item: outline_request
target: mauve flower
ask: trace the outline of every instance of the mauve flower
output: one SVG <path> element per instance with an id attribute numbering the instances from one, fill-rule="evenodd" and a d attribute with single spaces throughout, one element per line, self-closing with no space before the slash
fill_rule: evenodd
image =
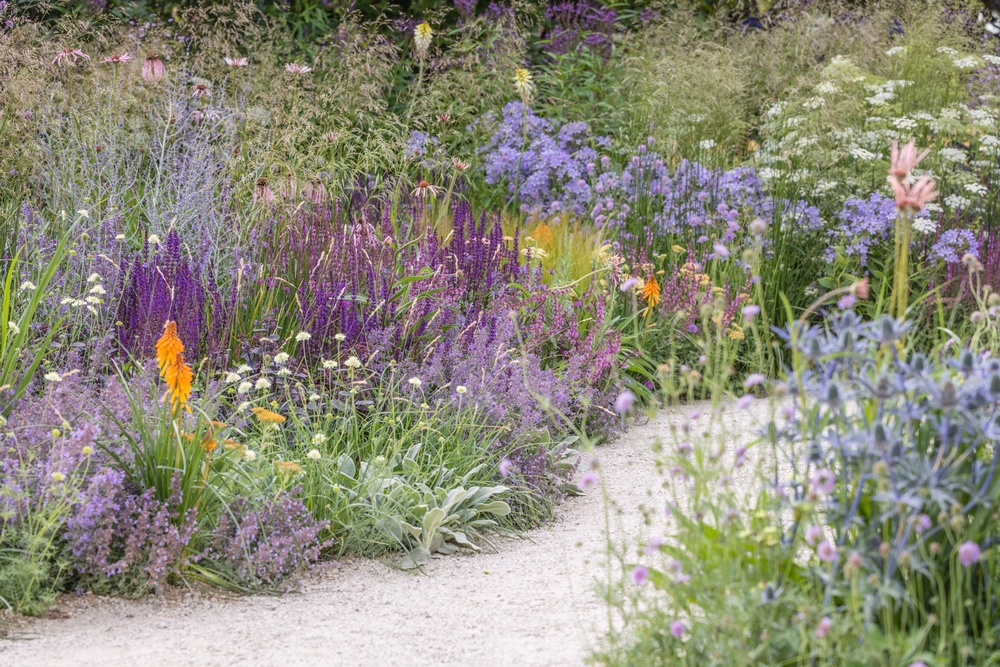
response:
<path id="1" fill-rule="evenodd" d="M 266 178 L 262 177 L 257 180 L 253 196 L 254 201 L 258 203 L 269 203 L 275 200 L 275 196 L 269 186 Z"/>
<path id="2" fill-rule="evenodd" d="M 581 476 L 580 485 L 581 489 L 588 490 L 597 486 L 600 478 L 596 472 L 586 472 Z"/>
<path id="3" fill-rule="evenodd" d="M 498 468 L 500 473 L 502 477 L 509 477 L 509 468 L 511 464 L 510 459 L 505 458 L 500 461 Z"/>
<path id="4" fill-rule="evenodd" d="M 64 49 L 56 53 L 55 57 L 51 62 L 52 65 L 62 65 L 71 59 L 74 64 L 81 58 L 87 60 L 91 58 L 79 49 Z"/>
<path id="5" fill-rule="evenodd" d="M 958 559 L 960 564 L 964 567 L 968 567 L 980 560 L 981 554 L 980 547 L 975 542 L 967 541 L 958 547 Z"/>
<path id="6" fill-rule="evenodd" d="M 922 660 L 917 662 L 912 663 L 907 667 L 927 667 L 926 662 L 925 664 Z"/>
<path id="7" fill-rule="evenodd" d="M 734 467 L 738 468 L 743 466 L 746 461 L 746 455 L 747 449 L 744 445 L 736 449 L 735 456 Z"/>
<path id="8" fill-rule="evenodd" d="M 676 638 L 680 638 L 687 630 L 686 625 L 681 621 L 675 621 L 671 623 L 670 628 L 672 636 Z"/>
<path id="9" fill-rule="evenodd" d="M 845 310 L 853 307 L 856 301 L 856 297 L 852 294 L 848 294 L 840 298 L 837 303 L 837 307 L 842 310 Z"/>
<path id="10" fill-rule="evenodd" d="M 618 396 L 615 401 L 614 406 L 615 411 L 620 415 L 623 415 L 632 410 L 634 404 L 635 398 L 634 394 L 628 390 L 623 390 Z"/>
<path id="11" fill-rule="evenodd" d="M 287 63 L 285 66 L 285 71 L 295 75 L 299 75 L 307 73 L 312 71 L 312 68 L 307 66 L 294 63 Z"/>
<path id="12" fill-rule="evenodd" d="M 637 565 L 632 570 L 630 575 L 633 582 L 636 586 L 641 586 L 648 579 L 649 573 L 648 568 L 642 565 Z"/>
<path id="13" fill-rule="evenodd" d="M 662 545 L 663 541 L 661 537 L 653 537 L 648 542 L 645 547 L 645 554 L 652 554 L 658 551 Z"/>
<path id="14" fill-rule="evenodd" d="M 719 243 L 713 244 L 713 250 L 715 251 L 716 255 L 722 258 L 727 258 L 731 255 L 728 249 L 725 245 Z"/>
<path id="15" fill-rule="evenodd" d="M 814 635 L 818 638 L 822 638 L 827 636 L 832 628 L 832 619 L 827 616 L 821 619 L 814 630 Z"/>
<path id="16" fill-rule="evenodd" d="M 743 384 L 744 388 L 748 389 L 763 383 L 767 379 L 765 375 L 760 373 L 755 373 L 750 375 L 744 380 Z"/>
<path id="17" fill-rule="evenodd" d="M 627 292 L 635 287 L 638 282 L 638 278 L 633 277 L 623 282 L 619 289 L 623 292 Z"/>
<path id="18" fill-rule="evenodd" d="M 141 75 L 145 81 L 154 83 L 162 80 L 165 75 L 165 66 L 156 53 L 149 52 L 142 66 Z"/>
<path id="19" fill-rule="evenodd" d="M 225 57 L 224 60 L 228 66 L 233 67 L 244 67 L 248 66 L 248 59 L 244 57 L 234 58 Z"/>
<path id="20" fill-rule="evenodd" d="M 738 399 L 735 403 L 736 409 L 740 410 L 744 410 L 750 406 L 754 399 L 753 395 L 747 394 Z"/>
<path id="21" fill-rule="evenodd" d="M 864 300 L 868 299 L 870 291 L 870 284 L 868 278 L 864 278 L 859 281 L 851 285 L 852 294 L 858 298 Z"/>
<path id="22" fill-rule="evenodd" d="M 930 518 L 927 514 L 919 514 L 914 521 L 914 526 L 918 536 L 927 530 L 932 526 L 932 522 Z"/>
<path id="23" fill-rule="evenodd" d="M 937 198 L 939 193 L 934 189 L 937 182 L 925 176 L 920 178 L 912 186 L 900 180 L 894 176 L 889 176 L 889 182 L 895 196 L 897 208 L 901 211 L 918 212 L 924 209 L 928 203 Z"/>
<path id="24" fill-rule="evenodd" d="M 824 534 L 823 528 L 814 525 L 807 528 L 805 535 L 805 540 L 810 546 L 814 546 Z"/>
<path id="25" fill-rule="evenodd" d="M 837 548 L 830 542 L 825 540 L 819 544 L 816 549 L 817 555 L 819 559 L 828 562 L 835 562 L 837 559 Z"/>
<path id="26" fill-rule="evenodd" d="M 127 53 L 124 54 L 111 56 L 106 58 L 102 59 L 102 63 L 111 63 L 113 64 L 126 63 L 132 60 L 134 57 Z"/>
<path id="27" fill-rule="evenodd" d="M 751 321 L 754 317 L 760 313 L 760 307 L 753 304 L 749 304 L 742 308 L 741 312 L 744 318 Z"/>
<path id="28" fill-rule="evenodd" d="M 836 482 L 836 477 L 834 473 L 827 468 L 821 468 L 814 473 L 810 481 L 815 491 L 824 495 L 828 494 L 834 489 Z"/>
<path id="29" fill-rule="evenodd" d="M 192 97 L 196 98 L 211 97 L 212 92 L 210 88 L 207 84 L 203 83 L 198 83 L 193 87 Z"/>
<path id="30" fill-rule="evenodd" d="M 900 179 L 905 179 L 910 173 L 929 153 L 929 149 L 926 149 L 922 152 L 918 154 L 913 140 L 906 144 L 901 151 L 898 146 L 898 142 L 894 140 L 891 149 L 891 163 L 889 175 Z"/>

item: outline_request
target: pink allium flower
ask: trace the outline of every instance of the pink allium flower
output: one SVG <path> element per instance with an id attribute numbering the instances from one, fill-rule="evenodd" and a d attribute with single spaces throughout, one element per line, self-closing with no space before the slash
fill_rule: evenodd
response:
<path id="1" fill-rule="evenodd" d="M 64 49 L 56 53 L 55 57 L 51 62 L 52 65 L 65 65 L 70 59 L 74 64 L 80 59 L 90 60 L 90 56 L 84 53 L 79 49 Z"/>
<path id="2" fill-rule="evenodd" d="M 960 564 L 964 567 L 968 567 L 980 560 L 981 554 L 980 547 L 975 542 L 967 541 L 958 547 L 958 559 Z"/>
<path id="3" fill-rule="evenodd" d="M 681 621 L 675 621 L 671 624 L 670 629 L 672 636 L 676 638 L 680 638 L 687 630 L 686 625 Z"/>
<path id="4" fill-rule="evenodd" d="M 624 415 L 632 410 L 635 400 L 634 394 L 628 390 L 623 390 L 617 397 L 614 403 L 614 410 L 620 415 Z"/>
<path id="5" fill-rule="evenodd" d="M 127 53 L 124 54 L 111 56 L 106 58 L 102 59 L 101 63 L 110 63 L 114 64 L 125 63 L 129 62 L 133 60 L 133 56 Z"/>
<path id="6" fill-rule="evenodd" d="M 750 375 L 744 380 L 743 384 L 744 388 L 748 389 L 752 387 L 756 386 L 765 382 L 767 378 L 764 374 L 759 373 L 755 373 Z"/>
<path id="7" fill-rule="evenodd" d="M 819 544 L 816 549 L 817 555 L 820 560 L 827 562 L 835 562 L 837 559 L 837 548 L 830 542 L 825 540 Z"/>
<path id="8" fill-rule="evenodd" d="M 510 459 L 505 458 L 500 461 L 498 468 L 500 475 L 503 477 L 509 477 L 509 468 L 511 464 Z"/>
<path id="9" fill-rule="evenodd" d="M 821 495 L 827 495 L 835 488 L 836 482 L 836 477 L 834 473 L 827 468 L 822 468 L 815 471 L 810 480 L 814 490 Z"/>
<path id="10" fill-rule="evenodd" d="M 142 66 L 141 75 L 143 79 L 148 82 L 155 83 L 161 81 L 165 76 L 165 67 L 162 61 L 156 53 L 149 52 Z"/>
<path id="11" fill-rule="evenodd" d="M 244 67 L 248 66 L 248 59 L 244 57 L 234 58 L 225 57 L 224 60 L 228 66 L 233 67 Z"/>
<path id="12" fill-rule="evenodd" d="M 900 150 L 898 146 L 898 142 L 894 140 L 891 149 L 891 163 L 889 175 L 902 180 L 905 180 L 916 166 L 930 153 L 929 149 L 926 149 L 922 152 L 918 154 L 913 139 Z"/>
<path id="13" fill-rule="evenodd" d="M 581 476 L 580 485 L 581 489 L 585 490 L 589 490 L 597 486 L 599 482 L 599 475 L 595 472 L 586 472 Z"/>
<path id="14" fill-rule="evenodd" d="M 630 575 L 633 582 L 636 586 L 641 586 L 648 579 L 649 573 L 648 568 L 642 565 L 637 565 L 632 570 Z"/>
<path id="15" fill-rule="evenodd" d="M 808 545 L 815 546 L 819 540 L 823 537 L 824 533 L 822 527 L 813 525 L 807 528 L 805 534 L 805 540 Z"/>
<path id="16" fill-rule="evenodd" d="M 831 617 L 825 616 L 820 620 L 815 629 L 814 632 L 815 637 L 820 638 L 826 637 L 828 635 L 832 628 L 833 623 Z"/>

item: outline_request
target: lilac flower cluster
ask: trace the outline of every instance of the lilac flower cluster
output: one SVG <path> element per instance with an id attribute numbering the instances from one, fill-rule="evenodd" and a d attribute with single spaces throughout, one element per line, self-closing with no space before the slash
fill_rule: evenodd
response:
<path id="1" fill-rule="evenodd" d="M 613 37 L 620 28 L 617 12 L 613 9 L 588 0 L 569 1 L 565 0 L 551 5 L 545 9 L 545 18 L 553 24 L 546 37 L 548 42 L 545 50 L 554 55 L 560 55 L 577 52 L 583 49 L 588 49 L 606 59 L 610 57 L 613 45 Z"/>
<path id="2" fill-rule="evenodd" d="M 320 537 L 329 525 L 315 518 L 293 491 L 274 498 L 267 498 L 260 504 L 240 496 L 227 503 L 227 510 L 221 513 L 211 533 L 208 545 L 198 557 L 198 561 L 213 561 L 215 569 L 229 573 L 240 585 L 271 589 L 285 589 L 294 583 L 294 578 L 304 570 L 316 564 L 325 545 Z"/>
<path id="3" fill-rule="evenodd" d="M 826 251 L 827 262 L 833 262 L 837 256 L 836 246 L 842 244 L 845 256 L 856 257 L 862 267 L 867 266 L 868 257 L 871 247 L 888 240 L 898 214 L 894 200 L 879 193 L 874 193 L 866 200 L 849 198 L 837 216 L 839 223 L 838 228 L 827 230 L 833 241 Z"/>
<path id="4" fill-rule="evenodd" d="M 936 243 L 931 246 L 928 254 L 930 258 L 939 260 L 949 263 L 959 263 L 966 254 L 970 254 L 978 258 L 979 252 L 979 241 L 969 229 L 951 229 L 942 233 Z"/>
<path id="5" fill-rule="evenodd" d="M 165 503 L 155 500 L 153 488 L 141 493 L 136 489 L 129 489 L 124 471 L 102 468 L 90 479 L 73 514 L 67 521 L 65 538 L 82 585 L 95 590 L 137 594 L 161 585 L 169 574 L 185 563 L 185 552 L 195 531 L 195 517 L 193 512 L 180 517 L 176 508 L 180 501 L 180 488 L 178 483 L 172 497 Z"/>

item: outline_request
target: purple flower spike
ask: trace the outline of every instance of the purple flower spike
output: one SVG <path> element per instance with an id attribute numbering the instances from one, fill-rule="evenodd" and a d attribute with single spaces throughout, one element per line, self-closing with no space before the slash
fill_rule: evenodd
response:
<path id="1" fill-rule="evenodd" d="M 980 547 L 975 542 L 967 541 L 958 547 L 958 559 L 960 564 L 964 567 L 968 567 L 980 560 L 981 554 Z"/>
<path id="2" fill-rule="evenodd" d="M 647 567 L 641 565 L 637 565 L 632 570 L 630 575 L 633 582 L 636 586 L 641 586 L 648 579 L 649 571 Z"/>

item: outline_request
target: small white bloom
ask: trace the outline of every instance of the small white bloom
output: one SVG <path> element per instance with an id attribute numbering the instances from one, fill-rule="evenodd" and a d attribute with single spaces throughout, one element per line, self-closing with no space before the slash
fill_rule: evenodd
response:
<path id="1" fill-rule="evenodd" d="M 117 236 L 116 234 L 115 240 L 122 241 L 126 238 L 124 234 L 118 234 Z"/>
<path id="2" fill-rule="evenodd" d="M 971 183 L 964 186 L 966 190 L 970 192 L 981 196 L 985 196 L 988 191 L 988 187 L 980 183 Z"/>
<path id="3" fill-rule="evenodd" d="M 360 368 L 362 364 L 359 359 L 355 356 L 350 356 L 345 362 L 345 366 L 349 368 Z"/>
<path id="4" fill-rule="evenodd" d="M 35 290 L 36 286 L 33 282 L 29 281 L 25 281 L 21 283 L 19 290 L 24 291 Z"/>
<path id="5" fill-rule="evenodd" d="M 106 291 L 101 284 L 97 284 L 92 287 L 89 291 L 89 293 L 97 295 L 105 295 Z"/>
<path id="6" fill-rule="evenodd" d="M 286 377 L 290 376 L 292 373 L 291 369 L 285 368 L 281 368 L 281 369 L 277 371 L 276 375 L 280 377 Z"/>
<path id="7" fill-rule="evenodd" d="M 858 160 L 869 161 L 876 159 L 876 155 L 869 151 L 859 147 L 854 147 L 856 148 L 851 149 L 850 154 Z"/>
<path id="8" fill-rule="evenodd" d="M 417 377 L 413 377 L 408 380 L 409 384 L 417 388 L 418 388 L 422 385 L 422 381 Z"/>
<path id="9" fill-rule="evenodd" d="M 254 461 L 256 458 L 256 452 L 254 452 L 254 451 L 249 449 L 244 452 L 244 458 L 249 461 Z"/>
<path id="10" fill-rule="evenodd" d="M 942 158 L 951 162 L 958 163 L 964 163 L 966 159 L 966 153 L 960 149 L 949 147 L 938 150 L 938 155 Z"/>
<path id="11" fill-rule="evenodd" d="M 969 56 L 961 58 L 954 59 L 952 64 L 956 67 L 962 69 L 969 69 L 977 67 L 979 63 L 978 59 L 973 56 Z"/>
<path id="12" fill-rule="evenodd" d="M 87 281 L 89 283 L 99 282 L 101 279 L 100 275 L 95 272 L 93 272 L 88 276 Z"/>
<path id="13" fill-rule="evenodd" d="M 937 225 L 935 221 L 927 217 L 917 217 L 913 222 L 913 229 L 918 232 L 924 234 L 930 234 L 936 231 Z"/>
<path id="14" fill-rule="evenodd" d="M 90 215 L 88 210 L 87 210 L 82 209 L 77 211 L 77 213 L 80 217 L 87 218 L 89 219 Z"/>
<path id="15" fill-rule="evenodd" d="M 320 452 L 316 449 L 311 449 L 307 454 L 307 458 L 314 460 L 319 460 L 322 456 Z"/>
<path id="16" fill-rule="evenodd" d="M 313 393 L 308 396 L 308 400 L 312 402 L 317 402 L 321 400 L 321 396 L 319 394 Z"/>
<path id="17" fill-rule="evenodd" d="M 85 300 L 88 304 L 99 305 L 103 303 L 103 300 L 96 296 L 88 296 Z"/>
<path id="18" fill-rule="evenodd" d="M 254 386 L 248 381 L 243 381 L 237 388 L 238 394 L 245 394 L 249 392 Z"/>
<path id="19" fill-rule="evenodd" d="M 242 374 L 251 373 L 253 368 L 246 364 L 242 364 L 236 369 L 235 373 Z"/>
<path id="20" fill-rule="evenodd" d="M 1000 65 L 1000 56 L 992 54 L 982 54 L 982 58 L 988 62 L 995 65 Z"/>
<path id="21" fill-rule="evenodd" d="M 239 404 L 236 409 L 238 413 L 243 413 L 247 411 L 250 407 L 250 402 L 244 401 Z"/>
<path id="22" fill-rule="evenodd" d="M 324 360 L 322 363 L 322 367 L 325 369 L 334 369 L 339 366 L 338 362 L 334 360 Z"/>
<path id="23" fill-rule="evenodd" d="M 286 363 L 290 355 L 284 352 L 279 352 L 281 353 L 276 354 L 274 358 L 274 362 L 279 365 Z"/>
<path id="24" fill-rule="evenodd" d="M 833 94 L 839 92 L 839 88 L 833 83 L 828 81 L 824 81 L 817 85 L 815 89 L 817 93 L 826 94 Z"/>
<path id="25" fill-rule="evenodd" d="M 46 373 L 43 377 L 46 381 L 55 383 L 59 382 L 63 379 L 59 373 L 52 371 L 53 372 Z"/>
<path id="26" fill-rule="evenodd" d="M 712 139 L 707 139 L 699 142 L 699 147 L 703 150 L 711 150 L 716 146 L 716 142 Z"/>
<path id="27" fill-rule="evenodd" d="M 12 321 L 8 321 L 8 327 L 12 334 L 16 336 L 20 333 L 20 329 L 16 323 Z"/>
<path id="28" fill-rule="evenodd" d="M 256 390 L 265 390 L 270 389 L 272 385 L 270 381 L 266 378 L 259 378 L 254 385 Z"/>
<path id="29" fill-rule="evenodd" d="M 466 386 L 460 385 L 456 387 L 456 391 L 459 395 L 463 395 L 467 393 L 468 390 Z"/>
<path id="30" fill-rule="evenodd" d="M 318 445 L 325 443 L 327 439 L 326 435 L 322 433 L 316 433 L 312 438 L 312 443 Z"/>
<path id="31" fill-rule="evenodd" d="M 158 235 L 154 234 L 150 235 L 147 240 L 149 244 L 154 245 L 158 244 L 160 243 L 160 239 Z"/>
<path id="32" fill-rule="evenodd" d="M 337 342 L 342 342 L 346 340 L 346 335 L 342 333 L 337 333 L 334 337 Z"/>
<path id="33" fill-rule="evenodd" d="M 223 381 L 228 384 L 235 383 L 233 382 L 237 382 L 242 378 L 239 374 L 231 372 L 227 372 L 224 376 Z"/>
<path id="34" fill-rule="evenodd" d="M 308 341 L 311 337 L 311 334 L 305 331 L 301 331 L 295 335 L 295 340 L 298 342 Z"/>
<path id="35" fill-rule="evenodd" d="M 945 46 L 940 46 L 935 50 L 939 53 L 947 54 L 952 56 L 956 56 L 959 52 L 953 48 Z"/>
<path id="36" fill-rule="evenodd" d="M 895 46 L 886 51 L 885 54 L 888 56 L 893 56 L 905 53 L 906 48 L 902 46 Z"/>

